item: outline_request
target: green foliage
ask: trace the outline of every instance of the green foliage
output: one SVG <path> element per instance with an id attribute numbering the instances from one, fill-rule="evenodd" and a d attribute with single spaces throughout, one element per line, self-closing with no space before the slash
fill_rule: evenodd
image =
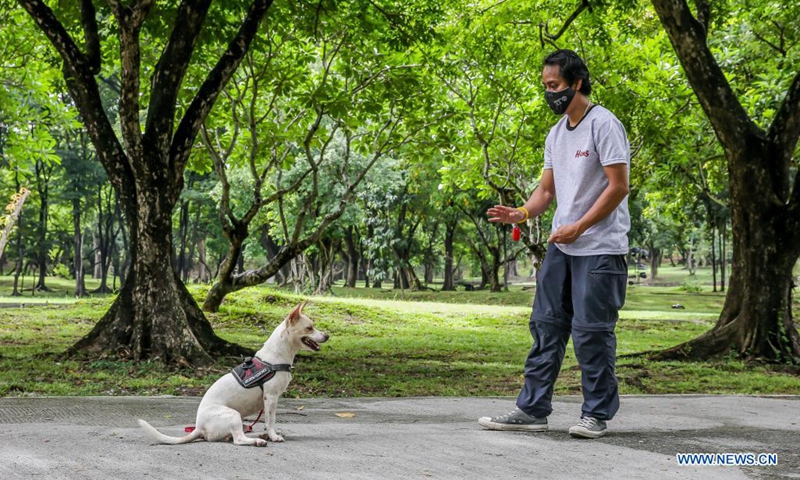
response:
<path id="1" fill-rule="evenodd" d="M 51 52 L 38 43 L 32 22 L 22 10 L 17 8 L 3 8 L 0 14 L 0 45 L 0 86 L 0 158 L 4 165 L 18 165 L 26 167 L 38 161 L 49 163 L 59 163 L 60 159 L 55 153 L 56 143 L 51 128 L 75 127 L 76 123 L 74 110 L 64 107 L 58 94 L 61 74 L 57 68 L 53 68 Z M 5 28 L 12 25 L 19 26 L 15 28 Z"/>
<path id="2" fill-rule="evenodd" d="M 70 279 L 71 275 L 69 267 L 61 263 L 59 263 L 54 265 L 53 270 L 53 275 L 60 278 L 65 279 Z"/>
<path id="3" fill-rule="evenodd" d="M 326 214 L 336 209 L 354 180 L 386 144 L 339 218 L 320 237 L 333 250 L 341 249 L 348 231 L 354 234 L 372 280 L 389 280 L 400 267 L 430 265 L 441 275 L 444 223 L 456 223 L 454 263 L 461 259 L 460 271 L 480 272 L 479 252 L 514 250 L 503 229 L 487 225 L 483 211 L 492 203 L 520 204 L 536 186 L 541 175 L 544 139 L 557 118 L 546 108 L 540 84 L 541 60 L 556 47 L 574 49 L 589 63 L 593 85 L 592 101 L 611 109 L 624 123 L 633 149 L 630 202 L 633 221 L 631 244 L 658 251 L 710 256 L 709 240 L 730 222 L 728 166 L 721 147 L 649 2 L 631 0 L 592 3 L 555 39 L 541 34 L 558 32 L 580 2 L 572 0 L 386 1 L 384 0 L 274 2 L 242 66 L 219 99 L 205 125 L 205 142 L 196 144 L 179 203 L 188 210 L 187 230 L 180 232 L 182 209 L 174 211 L 175 238 L 186 238 L 184 247 L 195 276 L 206 282 L 227 253 L 220 171 L 214 169 L 213 155 L 220 155 L 229 184 L 231 215 L 241 219 L 256 202 L 255 189 L 264 198 L 288 187 L 312 169 L 300 185 L 254 215 L 243 256 L 246 269 L 269 261 L 264 235 L 283 246 L 314 231 Z M 47 176 L 50 196 L 32 195 L 6 254 L 5 274 L 18 259 L 25 269 L 42 252 L 51 252 L 49 267 L 58 275 L 70 278 L 76 230 L 85 242 L 79 254 L 88 268 L 95 260 L 93 239 L 117 203 L 64 86 L 61 62 L 27 14 L 14 1 L 0 1 L 0 199 Z M 712 2 L 708 44 L 751 120 L 762 129 L 770 126 L 800 63 L 800 3 L 756 0 Z M 179 98 L 176 115 L 181 116 L 238 27 L 249 2 L 213 1 Z M 108 116 L 118 129 L 120 63 L 118 32 L 108 4 L 96 1 L 104 67 L 97 77 Z M 153 67 L 163 50 L 176 14 L 177 2 L 156 2 L 142 31 L 141 119 L 149 102 Z M 78 2 L 48 2 L 73 38 L 83 39 Z M 701 288 L 680 278 L 656 299 L 699 293 Z M 512 288 L 507 296 L 476 292 L 489 305 L 519 302 L 528 294 Z M 129 231 L 115 229 L 116 261 L 122 263 Z M 403 291 L 400 296 L 447 299 L 447 295 Z M 795 178 L 800 150 L 796 148 L 793 162 L 782 176 Z M 320 244 L 307 249 L 309 264 L 319 260 Z M 47 215 L 45 233 L 36 217 L 40 210 Z M 382 298 L 399 292 L 357 292 Z M 552 211 L 540 219 L 546 231 Z M 115 212 L 114 226 L 123 222 Z"/>
<path id="4" fill-rule="evenodd" d="M 686 279 L 683 283 L 680 288 L 688 293 L 698 293 L 702 291 L 702 288 L 697 282 L 690 279 Z"/>

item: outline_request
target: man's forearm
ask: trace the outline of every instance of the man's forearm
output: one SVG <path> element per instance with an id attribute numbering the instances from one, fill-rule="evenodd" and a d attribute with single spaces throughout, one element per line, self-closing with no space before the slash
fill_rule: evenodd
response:
<path id="1" fill-rule="evenodd" d="M 543 173 L 539 184 L 534 190 L 529 198 L 524 205 L 529 214 L 529 218 L 533 218 L 539 216 L 544 213 L 553 201 L 555 197 L 555 187 L 551 169 L 546 169 Z"/>
<path id="2" fill-rule="evenodd" d="M 597 199 L 593 205 L 579 221 L 575 223 L 579 226 L 580 233 L 583 233 L 591 227 L 605 218 L 615 210 L 624 199 L 628 192 L 627 186 L 623 185 L 609 185 Z"/>
<path id="3" fill-rule="evenodd" d="M 524 206 L 529 213 L 529 218 L 533 218 L 544 213 L 552 202 L 553 196 L 544 191 L 540 188 L 536 188 L 529 198 L 525 203 Z"/>

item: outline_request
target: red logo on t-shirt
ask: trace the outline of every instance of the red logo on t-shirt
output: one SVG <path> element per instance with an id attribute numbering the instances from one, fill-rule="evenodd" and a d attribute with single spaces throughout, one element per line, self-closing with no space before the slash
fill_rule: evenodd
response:
<path id="1" fill-rule="evenodd" d="M 590 153 L 589 152 L 588 150 L 584 151 L 578 150 L 576 153 L 575 158 L 582 157 L 588 157 Z"/>

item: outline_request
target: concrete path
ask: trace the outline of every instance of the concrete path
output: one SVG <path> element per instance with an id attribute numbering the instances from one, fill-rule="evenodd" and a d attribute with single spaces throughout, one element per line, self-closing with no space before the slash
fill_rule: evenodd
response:
<path id="1" fill-rule="evenodd" d="M 547 433 L 514 433 L 483 430 L 475 421 L 480 416 L 502 414 L 514 408 L 513 398 L 410 398 L 282 399 L 278 411 L 279 428 L 288 441 L 263 448 L 234 446 L 230 443 L 198 442 L 186 445 L 153 445 L 135 423 L 142 417 L 168 435 L 182 436 L 184 426 L 192 425 L 199 398 L 173 397 L 106 397 L 0 398 L 0 479 L 185 479 L 549 479 L 757 479 L 800 478 L 800 397 L 696 396 L 625 396 L 618 417 L 610 423 L 610 435 L 595 441 L 569 438 L 568 429 L 580 415 L 580 397 L 558 397 Z M 676 453 L 732 453 L 777 454 L 777 466 L 679 466 Z M 262 423 L 253 432 L 263 431 Z"/>

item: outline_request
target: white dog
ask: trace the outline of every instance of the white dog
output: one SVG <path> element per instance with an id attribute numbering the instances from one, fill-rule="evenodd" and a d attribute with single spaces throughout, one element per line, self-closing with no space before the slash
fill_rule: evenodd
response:
<path id="1" fill-rule="evenodd" d="M 278 400 L 291 381 L 291 365 L 299 350 L 320 351 L 320 344 L 328 341 L 329 335 L 315 329 L 314 322 L 302 313 L 305 301 L 292 310 L 286 318 L 274 331 L 253 359 L 241 365 L 215 382 L 204 395 L 198 408 L 195 431 L 183 437 L 172 437 L 162 434 L 144 420 L 138 420 L 139 424 L 149 436 L 158 442 L 168 444 L 183 444 L 202 438 L 208 441 L 226 441 L 232 438 L 235 445 L 267 446 L 264 438 L 250 438 L 244 434 L 242 418 L 258 413 L 263 408 L 267 439 L 280 443 L 285 439 L 275 431 L 276 408 Z M 259 386 L 258 378 L 268 378 Z"/>

